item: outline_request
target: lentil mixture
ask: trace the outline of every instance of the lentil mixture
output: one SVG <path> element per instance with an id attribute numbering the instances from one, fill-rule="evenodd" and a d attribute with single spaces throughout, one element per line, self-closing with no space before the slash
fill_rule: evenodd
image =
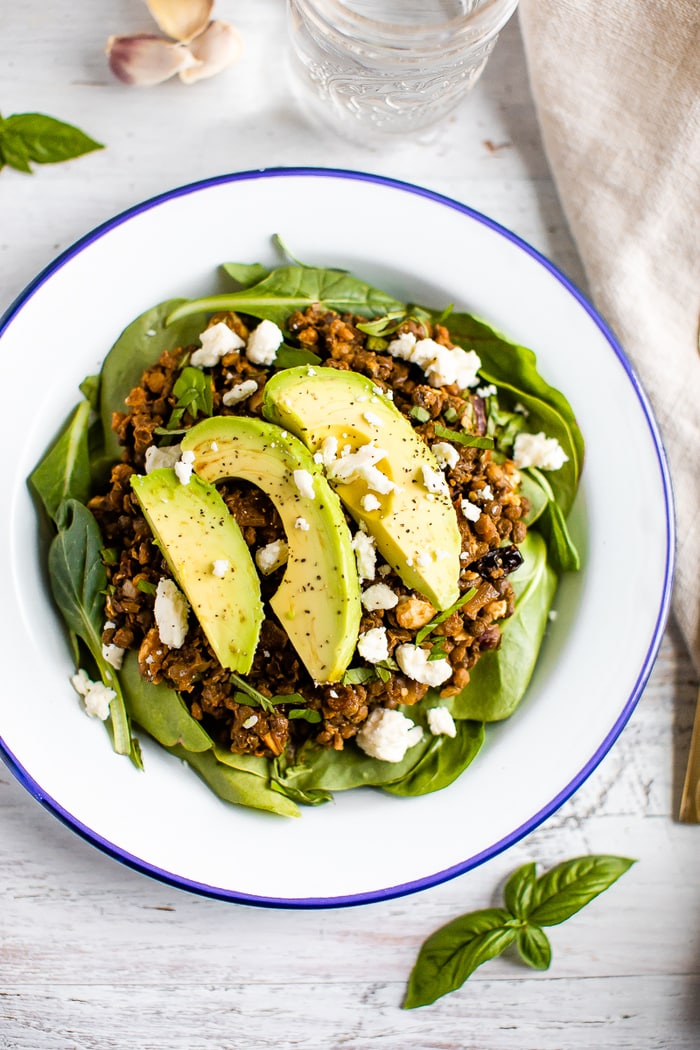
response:
<path id="1" fill-rule="evenodd" d="M 373 708 L 415 704 L 429 687 L 403 675 L 391 658 L 398 645 L 416 642 L 416 633 L 433 620 L 437 612 L 425 598 L 406 587 L 395 573 L 378 558 L 378 575 L 363 586 L 383 581 L 399 598 L 393 609 L 363 610 L 360 632 L 385 627 L 390 658 L 380 673 L 356 655 L 352 667 L 365 667 L 369 680 L 352 684 L 317 684 L 311 679 L 268 606 L 248 683 L 267 697 L 298 693 L 320 720 L 290 719 L 284 703 L 269 712 L 245 703 L 229 672 L 220 665 L 194 615 L 182 648 L 169 649 L 160 639 L 154 616 L 154 594 L 159 580 L 171 574 L 131 491 L 130 475 L 144 472 L 147 449 L 179 440 L 164 434 L 176 404 L 172 388 L 195 346 L 161 354 L 126 400 L 127 412 L 114 414 L 113 427 L 123 447 L 122 459 L 112 470 L 108 488 L 88 503 L 103 532 L 108 580 L 104 643 L 138 651 L 140 671 L 148 680 L 178 689 L 193 715 L 219 744 L 238 753 L 272 757 L 293 750 L 310 737 L 323 746 L 339 750 L 355 736 Z M 499 647 L 502 622 L 514 612 L 514 594 L 507 575 L 522 562 L 517 546 L 525 539 L 528 501 L 518 493 L 518 472 L 513 462 L 484 449 L 454 443 L 459 459 L 444 468 L 462 539 L 460 591 L 475 593 L 430 632 L 423 645 L 448 660 L 454 671 L 439 693 L 444 698 L 462 691 L 481 652 Z M 486 398 L 451 387 L 430 387 L 418 366 L 394 358 L 356 326 L 364 319 L 313 307 L 290 316 L 286 328 L 300 346 L 321 357 L 321 366 L 361 373 L 392 394 L 394 403 L 430 447 L 445 438 L 436 435 L 435 426 L 459 426 L 479 436 L 487 432 Z M 205 373 L 211 377 L 214 415 L 261 416 L 262 395 L 269 369 L 250 362 L 243 352 L 233 351 Z M 274 505 L 260 489 L 239 479 L 217 486 L 252 552 L 286 537 Z M 447 327 L 408 320 L 398 329 L 452 347 Z M 246 340 L 249 332 L 245 319 L 233 312 L 212 317 L 212 324 L 222 321 Z M 225 393 L 250 378 L 258 388 L 243 401 L 226 405 Z M 275 594 L 284 570 L 283 566 L 261 579 L 263 602 Z M 481 511 L 474 522 L 462 512 L 464 499 Z M 196 422 L 186 410 L 177 426 L 188 427 Z"/>

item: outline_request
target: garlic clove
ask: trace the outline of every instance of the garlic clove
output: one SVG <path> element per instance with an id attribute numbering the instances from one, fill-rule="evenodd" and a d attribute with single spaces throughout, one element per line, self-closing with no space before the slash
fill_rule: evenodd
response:
<path id="1" fill-rule="evenodd" d="M 231 24 L 221 21 L 211 21 L 205 31 L 191 41 L 189 48 L 197 64 L 193 64 L 179 70 L 180 79 L 187 84 L 215 75 L 239 60 L 243 49 L 243 42 L 239 31 Z"/>
<path id="2" fill-rule="evenodd" d="M 150 86 L 158 84 L 186 69 L 200 64 L 186 46 L 168 41 L 160 37 L 147 34 L 140 34 L 131 36 L 112 36 L 107 40 L 106 51 L 110 67 L 115 76 L 126 84 L 138 86 Z"/>
<path id="3" fill-rule="evenodd" d="M 151 14 L 162 31 L 172 38 L 182 42 L 188 42 L 206 28 L 211 16 L 214 0 L 145 0 Z"/>

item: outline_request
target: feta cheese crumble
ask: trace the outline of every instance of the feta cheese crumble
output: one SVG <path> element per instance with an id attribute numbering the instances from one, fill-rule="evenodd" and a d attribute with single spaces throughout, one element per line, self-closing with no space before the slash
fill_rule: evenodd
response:
<path id="1" fill-rule="evenodd" d="M 213 575 L 219 578 L 224 578 L 230 567 L 230 562 L 226 559 L 218 559 L 213 562 L 212 571 Z"/>
<path id="2" fill-rule="evenodd" d="M 388 762 L 401 762 L 407 751 L 422 739 L 422 729 L 399 711 L 382 708 L 377 708 L 372 711 L 355 738 L 359 747 L 371 757 Z"/>
<path id="3" fill-rule="evenodd" d="M 102 643 L 102 654 L 104 659 L 117 670 L 121 669 L 126 650 L 124 648 L 112 643 Z M 116 626 L 112 621 L 106 621 L 104 627 L 105 630 L 112 629 Z"/>
<path id="4" fill-rule="evenodd" d="M 380 582 L 369 587 L 364 591 L 361 596 L 362 605 L 369 611 L 380 610 L 387 610 L 395 607 L 398 603 L 398 596 L 387 584 Z"/>
<path id="5" fill-rule="evenodd" d="M 368 662 L 375 664 L 388 659 L 389 654 L 386 628 L 382 627 L 376 627 L 368 630 L 360 634 L 358 638 L 357 648 L 361 657 Z"/>
<path id="6" fill-rule="evenodd" d="M 408 361 L 415 364 L 422 369 L 428 379 L 429 384 L 436 387 L 442 386 L 457 385 L 460 390 L 475 386 L 478 382 L 478 372 L 482 363 L 474 350 L 466 351 L 460 347 L 448 348 L 429 338 L 419 340 L 411 333 L 403 333 L 389 342 L 388 351 L 391 355 Z"/>
<path id="7" fill-rule="evenodd" d="M 378 498 L 372 493 L 368 493 L 363 496 L 360 502 L 363 509 L 367 512 L 371 512 L 380 509 L 381 504 Z"/>
<path id="8" fill-rule="evenodd" d="M 559 470 L 569 459 L 556 438 L 548 438 L 542 431 L 536 434 L 526 433 L 519 433 L 515 440 L 513 458 L 517 468 L 536 467 L 546 470 Z"/>
<path id="9" fill-rule="evenodd" d="M 445 735 L 454 738 L 456 735 L 456 726 L 453 717 L 447 708 L 443 706 L 428 709 L 427 714 L 428 727 L 433 735 Z"/>
<path id="10" fill-rule="evenodd" d="M 174 465 L 174 469 L 179 481 L 185 485 L 189 484 L 193 471 L 193 466 L 195 455 L 193 451 L 189 450 L 184 450 L 179 459 Z"/>
<path id="11" fill-rule="evenodd" d="M 161 642 L 170 648 L 178 649 L 182 647 L 188 630 L 188 620 L 189 606 L 187 600 L 173 580 L 164 577 L 160 579 L 157 587 L 154 608 L 154 613 L 156 624 Z"/>
<path id="12" fill-rule="evenodd" d="M 295 529 L 306 532 L 310 530 L 311 527 L 309 523 L 304 517 L 300 516 L 295 521 Z"/>
<path id="13" fill-rule="evenodd" d="M 282 539 L 273 541 L 255 551 L 255 560 L 258 567 L 263 575 L 268 575 L 284 564 L 288 559 L 289 552 L 287 543 Z"/>
<path id="14" fill-rule="evenodd" d="M 313 476 L 307 469 L 295 469 L 293 472 L 294 483 L 301 496 L 312 500 L 315 499 L 315 494 Z"/>
<path id="15" fill-rule="evenodd" d="M 454 446 L 447 442 L 438 442 L 431 446 L 431 450 L 435 456 L 441 469 L 449 468 L 453 468 L 459 461 L 460 456 L 458 451 Z"/>
<path id="16" fill-rule="evenodd" d="M 246 729 L 250 729 L 256 725 L 258 721 L 258 715 L 252 714 L 242 722 L 242 728 Z"/>
<path id="17" fill-rule="evenodd" d="M 145 472 L 148 474 L 157 469 L 166 468 L 174 468 L 181 455 L 181 446 L 179 444 L 160 448 L 154 445 L 149 446 L 146 450 L 145 455 Z"/>
<path id="18" fill-rule="evenodd" d="M 275 359 L 278 350 L 283 341 L 283 334 L 281 330 L 273 321 L 265 319 L 252 331 L 249 337 L 246 349 L 246 357 L 253 363 L 263 365 L 271 365 Z"/>
<path id="19" fill-rule="evenodd" d="M 461 499 L 460 504 L 462 513 L 467 520 L 474 523 L 474 522 L 478 521 L 481 516 L 481 509 L 467 499 Z"/>
<path id="20" fill-rule="evenodd" d="M 222 402 L 227 408 L 244 401 L 258 390 L 257 382 L 252 379 L 248 379 L 234 386 L 222 395 Z"/>
<path id="21" fill-rule="evenodd" d="M 339 458 L 334 459 L 327 467 L 329 477 L 339 482 L 348 484 L 352 482 L 364 481 L 369 489 L 382 494 L 387 494 L 396 488 L 395 483 L 374 464 L 388 457 L 386 451 L 376 446 L 375 441 L 370 441 L 359 447 L 355 452 L 351 451 L 349 446 L 343 449 Z"/>
<path id="22" fill-rule="evenodd" d="M 441 470 L 436 470 L 432 468 L 427 464 L 423 464 L 421 468 L 422 480 L 425 487 L 429 493 L 449 495 L 449 488 L 444 475 Z"/>
<path id="23" fill-rule="evenodd" d="M 198 368 L 213 367 L 227 354 L 244 347 L 244 342 L 241 337 L 223 322 L 219 322 L 204 330 L 199 336 L 201 348 L 194 351 L 190 358 L 190 364 Z"/>
<path id="24" fill-rule="evenodd" d="M 101 681 L 95 682 L 90 679 L 85 670 L 81 668 L 76 674 L 71 677 L 71 683 L 76 691 L 84 700 L 85 710 L 88 715 L 104 721 L 109 717 L 109 709 L 111 701 L 116 698 L 116 691 L 106 686 Z"/>
<path id="25" fill-rule="evenodd" d="M 406 676 L 418 682 L 431 686 L 438 686 L 447 681 L 452 675 L 452 668 L 448 660 L 444 658 L 429 660 L 429 651 L 409 643 L 404 643 L 395 650 L 395 658 L 400 668 Z"/>
<path id="26" fill-rule="evenodd" d="M 352 540 L 352 547 L 355 553 L 357 568 L 360 581 L 367 580 L 374 580 L 376 572 L 376 549 L 374 539 L 359 529 L 355 534 Z"/>

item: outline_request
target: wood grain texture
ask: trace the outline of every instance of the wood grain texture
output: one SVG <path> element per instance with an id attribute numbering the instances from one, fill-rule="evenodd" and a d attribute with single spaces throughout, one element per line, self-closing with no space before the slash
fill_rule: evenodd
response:
<path id="1" fill-rule="evenodd" d="M 676 822 L 698 685 L 677 632 L 670 627 L 646 691 L 616 745 L 573 798 L 528 837 L 482 867 L 420 894 L 369 906 L 316 912 L 286 912 L 231 905 L 180 892 L 120 866 L 64 828 L 0 766 L 0 1047 L 15 1050 L 247 1050 L 253 1048 L 428 1050 L 696 1050 L 700 1045 L 700 831 Z M 78 124 L 108 145 L 106 151 L 26 176 L 8 170 L 0 173 L 0 310 L 61 250 L 113 213 L 177 184 L 227 171 L 277 165 L 309 164 L 364 169 L 421 183 L 482 210 L 544 251 L 582 287 L 585 282 L 541 149 L 516 22 L 507 28 L 473 96 L 431 142 L 366 152 L 319 134 L 297 109 L 284 77 L 284 6 L 282 0 L 217 0 L 217 16 L 233 20 L 244 33 L 246 52 L 240 67 L 188 89 L 174 82 L 145 93 L 127 89 L 112 80 L 101 52 L 108 33 L 149 29 L 148 15 L 140 0 L 88 5 L 30 0 L 3 13 L 3 44 L 8 60 L 0 66 L 2 113 L 40 110 Z M 588 851 L 621 853 L 640 860 L 616 886 L 563 926 L 551 929 L 554 959 L 549 973 L 533 973 L 511 956 L 488 963 L 458 992 L 421 1011 L 400 1010 L 405 984 L 420 944 L 435 928 L 462 912 L 494 903 L 509 872 L 528 859 L 543 867 Z"/>

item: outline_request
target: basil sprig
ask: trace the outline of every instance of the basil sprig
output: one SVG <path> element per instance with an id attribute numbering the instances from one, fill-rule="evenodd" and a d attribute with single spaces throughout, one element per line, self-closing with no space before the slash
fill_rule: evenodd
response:
<path id="1" fill-rule="evenodd" d="M 460 987 L 479 966 L 515 945 L 523 962 L 536 969 L 547 969 L 551 961 L 551 945 L 542 927 L 558 925 L 575 914 L 616 881 L 635 861 L 627 858 L 605 855 L 588 855 L 565 861 L 537 878 L 535 863 L 524 864 L 511 875 L 504 889 L 504 907 L 483 909 L 465 914 L 441 927 L 424 942 L 410 976 L 403 1008 L 409 1009 L 430 1004 Z"/>
<path id="2" fill-rule="evenodd" d="M 33 174 L 31 163 L 45 164 L 65 161 L 105 147 L 76 127 L 40 113 L 22 113 L 0 118 L 0 169 L 6 165 L 20 171 Z"/>

